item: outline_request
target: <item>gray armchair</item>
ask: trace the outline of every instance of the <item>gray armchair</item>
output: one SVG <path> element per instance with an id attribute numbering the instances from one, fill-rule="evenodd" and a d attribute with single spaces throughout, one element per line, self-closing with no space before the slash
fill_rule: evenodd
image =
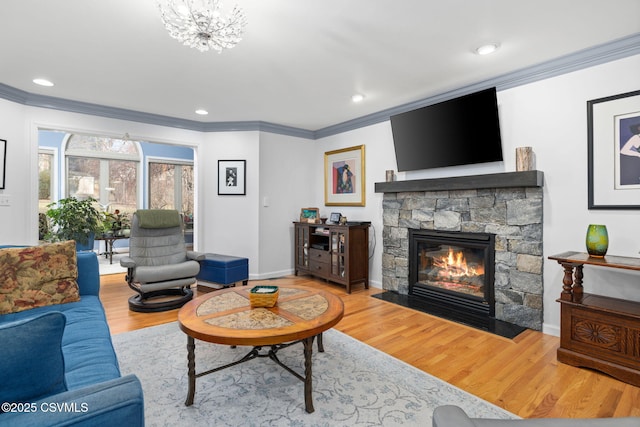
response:
<path id="1" fill-rule="evenodd" d="M 129 256 L 121 257 L 120 264 L 127 269 L 126 282 L 137 294 L 129 299 L 129 309 L 138 312 L 156 312 L 179 308 L 194 297 L 190 285 L 196 283 L 196 276 L 200 270 L 199 261 L 204 259 L 206 255 L 186 250 L 181 215 L 175 210 L 152 210 L 139 210 L 134 213 L 132 219 L 129 249 Z"/>
<path id="2" fill-rule="evenodd" d="M 488 419 L 470 418 L 460 407 L 452 405 L 445 405 L 436 408 L 433 413 L 432 423 L 433 427 L 540 427 L 640 427 L 640 418 L 635 417 L 613 418 L 573 419 L 567 418 L 549 418 L 527 419 L 512 420 L 496 419 Z"/>

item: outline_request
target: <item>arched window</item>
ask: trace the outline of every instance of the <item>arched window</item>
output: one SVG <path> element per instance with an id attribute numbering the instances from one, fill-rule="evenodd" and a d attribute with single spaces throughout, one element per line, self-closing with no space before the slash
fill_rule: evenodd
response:
<path id="1" fill-rule="evenodd" d="M 127 139 L 118 139 L 101 136 L 77 134 L 69 134 L 66 143 L 65 153 L 66 163 L 66 177 L 65 188 L 67 196 L 86 197 L 92 197 L 98 200 L 104 209 L 114 213 L 116 209 L 123 213 L 132 213 L 137 209 L 138 195 L 138 182 L 140 159 L 138 143 Z"/>

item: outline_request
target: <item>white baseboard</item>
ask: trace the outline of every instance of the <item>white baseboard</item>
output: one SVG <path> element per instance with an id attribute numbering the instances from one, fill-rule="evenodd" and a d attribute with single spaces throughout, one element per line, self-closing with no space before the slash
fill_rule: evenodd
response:
<path id="1" fill-rule="evenodd" d="M 290 275 L 291 275 L 295 272 L 293 270 L 289 269 L 290 270 L 285 270 L 269 272 L 265 273 L 257 274 L 250 274 L 249 276 L 249 280 L 264 280 L 278 278 Z"/>
<path id="2" fill-rule="evenodd" d="M 546 334 L 560 337 L 560 330 L 559 326 L 546 324 L 543 323 L 543 325 L 542 332 Z"/>

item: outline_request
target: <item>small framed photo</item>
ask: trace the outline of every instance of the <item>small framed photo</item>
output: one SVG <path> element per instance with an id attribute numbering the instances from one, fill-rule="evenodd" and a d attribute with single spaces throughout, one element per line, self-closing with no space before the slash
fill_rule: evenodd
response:
<path id="1" fill-rule="evenodd" d="M 336 212 L 332 212 L 330 215 L 329 222 L 332 223 L 336 224 L 339 223 L 341 217 L 341 213 Z"/>
<path id="2" fill-rule="evenodd" d="M 300 222 L 304 222 L 315 223 L 319 218 L 319 209 L 317 208 L 303 208 L 301 209 L 300 218 Z"/>
<path id="3" fill-rule="evenodd" d="M 246 195 L 246 160 L 218 160 L 218 195 Z"/>
<path id="4" fill-rule="evenodd" d="M 351 147 L 332 151 L 325 152 L 324 171 L 325 205 L 330 206 L 365 206 L 365 145 Z"/>

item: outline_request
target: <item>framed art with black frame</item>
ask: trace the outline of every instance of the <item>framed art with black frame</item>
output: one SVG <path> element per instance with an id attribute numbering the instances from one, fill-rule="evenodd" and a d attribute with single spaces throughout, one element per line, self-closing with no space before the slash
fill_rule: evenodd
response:
<path id="1" fill-rule="evenodd" d="M 6 151 L 7 141 L 0 138 L 0 189 L 5 189 L 6 166 Z"/>
<path id="2" fill-rule="evenodd" d="M 246 195 L 246 160 L 218 160 L 218 195 Z"/>
<path id="3" fill-rule="evenodd" d="M 588 136 L 588 209 L 631 210 L 640 210 L 640 90 L 588 101 L 587 106 Z"/>

